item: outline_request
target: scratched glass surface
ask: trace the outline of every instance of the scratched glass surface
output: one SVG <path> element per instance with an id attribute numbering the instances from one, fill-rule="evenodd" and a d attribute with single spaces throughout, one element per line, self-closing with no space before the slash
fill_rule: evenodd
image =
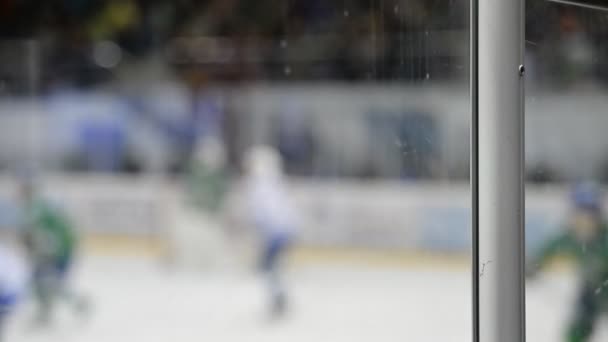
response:
<path id="1" fill-rule="evenodd" d="M 9 341 L 350 341 L 467 341 L 471 335 L 469 144 L 469 0 L 202 0 L 51 0 L 0 0 L 0 338 Z M 545 46 L 537 38 L 529 37 L 539 48 Z"/>

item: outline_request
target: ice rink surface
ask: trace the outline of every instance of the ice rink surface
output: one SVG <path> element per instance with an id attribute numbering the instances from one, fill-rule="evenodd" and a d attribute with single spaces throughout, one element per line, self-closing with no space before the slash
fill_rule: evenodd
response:
<path id="1" fill-rule="evenodd" d="M 11 322 L 7 342 L 60 341 L 120 342 L 191 341 L 307 341 L 355 342 L 360 341 L 470 341 L 470 281 L 467 269 L 420 267 L 415 268 L 323 265 L 300 265 L 291 269 L 288 279 L 291 292 L 291 310 L 286 318 L 274 321 L 266 315 L 263 284 L 254 272 L 200 271 L 170 270 L 156 262 L 143 259 L 94 257 L 81 262 L 76 283 L 91 298 L 94 307 L 90 317 L 76 317 L 64 306 L 60 312 L 55 326 L 48 330 L 35 330 L 30 327 L 31 305 L 25 305 Z M 559 341 L 575 287 L 574 281 L 566 275 L 549 275 L 541 277 L 528 286 L 528 341 Z M 603 331 L 593 341 L 606 341 L 608 334 Z"/>

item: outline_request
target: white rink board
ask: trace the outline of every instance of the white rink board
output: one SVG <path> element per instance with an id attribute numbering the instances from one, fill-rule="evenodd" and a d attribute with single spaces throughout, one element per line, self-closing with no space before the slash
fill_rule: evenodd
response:
<path id="1" fill-rule="evenodd" d="M 170 204 L 174 202 L 175 191 L 170 183 L 151 177 L 114 176 L 96 175 L 72 175 L 63 177 L 50 176 L 41 181 L 40 190 L 45 198 L 67 212 L 80 231 L 86 232 L 133 235 L 156 235 L 162 232 L 168 225 L 168 215 L 170 208 Z M 18 211 L 18 193 L 14 178 L 0 178 L 0 207 L 4 215 L 0 215 L 0 224 L 4 226 L 14 224 Z"/>
<path id="2" fill-rule="evenodd" d="M 470 247 L 470 196 L 467 184 L 439 183 L 358 182 L 333 182 L 296 179 L 290 182 L 290 189 L 302 219 L 299 235 L 300 242 L 312 245 L 393 248 L 445 252 L 467 252 Z M 90 175 L 75 175 L 68 177 L 50 177 L 43 182 L 46 195 L 65 208 L 82 232 L 105 233 L 117 235 L 156 237 L 170 236 L 183 219 L 180 214 L 193 211 L 185 207 L 179 184 L 158 178 Z M 538 188 L 528 186 L 526 200 L 527 243 L 533 247 L 555 232 L 567 210 L 567 188 L 561 187 Z M 0 179 L 0 225 L 7 225 L 15 221 L 15 190 L 10 178 Z M 229 201 L 226 210 L 224 229 L 231 230 L 237 226 L 245 230 L 250 228 L 243 216 L 244 204 L 236 200 Z M 239 187 L 234 187 L 231 198 L 242 199 Z M 204 219 L 198 224 L 194 221 L 193 226 L 205 229 Z"/>

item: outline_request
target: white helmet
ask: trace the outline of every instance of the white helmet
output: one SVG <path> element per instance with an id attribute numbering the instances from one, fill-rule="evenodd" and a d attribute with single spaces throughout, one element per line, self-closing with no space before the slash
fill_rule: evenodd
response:
<path id="1" fill-rule="evenodd" d="M 280 178 L 283 174 L 281 157 L 275 148 L 265 145 L 259 145 L 251 148 L 247 155 L 245 163 L 245 171 L 247 176 L 255 178 Z"/>

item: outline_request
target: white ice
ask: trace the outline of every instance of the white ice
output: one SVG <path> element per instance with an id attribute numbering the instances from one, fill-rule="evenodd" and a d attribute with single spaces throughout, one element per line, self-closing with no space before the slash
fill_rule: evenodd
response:
<path id="1" fill-rule="evenodd" d="M 66 342 L 81 341 L 98 342 L 167 341 L 245 341 L 249 342 L 298 341 L 366 342 L 375 341 L 470 341 L 470 281 L 468 271 L 418 267 L 414 269 L 317 265 L 295 266 L 289 273 L 289 287 L 292 297 L 291 310 L 285 319 L 274 321 L 269 319 L 265 313 L 263 284 L 254 272 L 216 272 L 170 270 L 156 262 L 141 259 L 94 257 L 82 262 L 76 281 L 77 287 L 91 298 L 95 306 L 89 319 L 82 317 L 74 318 L 64 306 L 53 329 L 33 330 L 30 325 L 31 305 L 25 305 L 10 323 L 7 342 L 58 341 Z M 559 341 L 569 310 L 575 287 L 571 278 L 566 275 L 542 276 L 528 287 L 528 341 Z M 601 331 L 594 341 L 606 340 L 606 331 Z"/>

